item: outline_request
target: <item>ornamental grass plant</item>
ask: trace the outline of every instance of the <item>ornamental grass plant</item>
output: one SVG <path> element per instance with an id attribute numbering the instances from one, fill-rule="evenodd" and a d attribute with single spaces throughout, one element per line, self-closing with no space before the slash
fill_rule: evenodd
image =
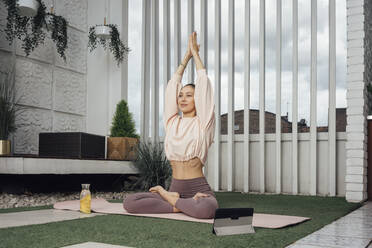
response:
<path id="1" fill-rule="evenodd" d="M 20 98 L 16 99 L 16 91 L 14 79 L 14 73 L 12 69 L 8 72 L 0 72 L 0 140 L 7 140 L 10 134 L 16 131 L 17 127 L 15 122 L 16 114 L 24 109 L 17 105 L 19 99 Z"/>
<path id="2" fill-rule="evenodd" d="M 138 188 L 141 190 L 148 191 L 152 186 L 160 185 L 167 190 L 169 189 L 172 172 L 170 164 L 165 155 L 162 145 L 158 142 L 144 141 L 140 141 L 137 147 L 137 157 L 135 161 L 133 161 L 134 166 L 138 169 L 139 173 L 139 177 L 136 183 L 132 184 L 132 189 L 136 189 Z"/>

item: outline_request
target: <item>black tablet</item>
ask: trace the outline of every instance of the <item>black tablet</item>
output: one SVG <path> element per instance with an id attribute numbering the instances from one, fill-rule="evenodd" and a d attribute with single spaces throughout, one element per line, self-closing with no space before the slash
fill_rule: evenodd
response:
<path id="1" fill-rule="evenodd" d="M 216 209 L 212 232 L 218 236 L 223 235 L 243 234 L 248 233 L 255 233 L 254 229 L 252 225 L 254 208 L 219 208 Z"/>

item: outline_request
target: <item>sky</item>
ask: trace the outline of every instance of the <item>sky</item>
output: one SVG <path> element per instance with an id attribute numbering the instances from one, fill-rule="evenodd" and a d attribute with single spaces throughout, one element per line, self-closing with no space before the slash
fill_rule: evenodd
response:
<path id="1" fill-rule="evenodd" d="M 129 71 L 128 100 L 129 111 L 133 114 L 137 132 L 139 134 L 141 94 L 141 73 L 142 1 L 134 0 L 129 0 L 129 29 L 128 46 L 132 49 L 128 56 Z M 298 68 L 298 120 L 305 119 L 310 124 L 310 65 L 311 1 L 305 0 L 298 0 L 298 53 L 299 57 Z M 328 126 L 328 105 L 329 49 L 328 0 L 318 0 L 317 10 L 317 126 Z M 282 83 L 281 116 L 287 115 L 292 122 L 292 0 L 282 0 Z M 265 106 L 266 111 L 276 113 L 276 0 L 266 0 L 266 23 Z M 346 0 L 337 0 L 336 11 L 336 108 L 346 108 Z M 235 110 L 244 109 L 244 47 L 246 43 L 244 39 L 245 0 L 235 0 L 235 98 Z M 250 64 L 251 68 L 250 79 L 250 103 L 251 109 L 259 109 L 259 75 L 258 71 L 259 53 L 259 0 L 251 0 L 251 31 Z M 221 0 L 221 92 L 227 92 L 228 86 L 227 62 L 228 58 L 228 0 Z M 164 133 L 162 122 L 163 98 L 163 85 L 164 81 L 163 72 L 163 23 L 162 18 L 163 0 L 159 0 L 159 94 L 159 135 L 163 137 Z M 208 75 L 214 88 L 214 31 L 215 25 L 214 0 L 208 0 L 208 62 L 206 66 L 208 70 Z M 181 59 L 185 53 L 188 39 L 187 26 L 187 0 L 181 0 Z M 173 30 L 174 18 L 174 0 L 170 0 L 171 35 L 170 39 L 171 45 L 171 75 L 175 72 L 176 65 L 173 58 L 174 42 Z M 195 12 L 194 29 L 200 35 L 200 0 L 194 0 Z M 228 102 L 227 94 L 221 94 L 221 114 L 227 113 Z M 181 83 L 186 85 L 188 78 L 187 71 L 186 69 Z"/>

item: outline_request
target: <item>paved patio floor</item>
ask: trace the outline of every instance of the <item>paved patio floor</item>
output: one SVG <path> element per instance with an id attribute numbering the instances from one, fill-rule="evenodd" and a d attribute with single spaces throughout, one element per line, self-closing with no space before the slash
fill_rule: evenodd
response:
<path id="1" fill-rule="evenodd" d="M 0 214 L 0 228 L 4 228 L 21 226 L 37 224 L 43 224 L 47 223 L 60 221 L 71 220 L 82 218 L 87 218 L 97 216 L 102 214 L 93 213 L 89 214 L 85 214 L 75 211 L 70 211 L 51 209 L 46 209 L 44 210 L 40 210 L 19 212 L 7 213 Z"/>
<path id="2" fill-rule="evenodd" d="M 114 245 L 101 243 L 93 242 L 84 242 L 86 243 L 76 244 L 75 245 L 60 247 L 63 248 L 131 248 L 133 247 L 124 246 Z"/>
<path id="3" fill-rule="evenodd" d="M 319 248 L 332 247 L 367 248 L 365 247 L 372 248 L 372 201 L 368 201 L 362 207 L 339 219 L 325 226 L 319 230 L 297 241 L 288 247 L 293 248 Z"/>

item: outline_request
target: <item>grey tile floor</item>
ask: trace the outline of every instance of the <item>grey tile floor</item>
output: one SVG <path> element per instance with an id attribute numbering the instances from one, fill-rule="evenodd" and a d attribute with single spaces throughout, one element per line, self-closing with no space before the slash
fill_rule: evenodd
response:
<path id="1" fill-rule="evenodd" d="M 44 210 L 40 210 L 19 212 L 10 213 L 6 213 L 0 214 L 0 228 L 4 228 L 29 225 L 37 224 L 41 224 L 53 222 L 83 218 L 92 217 L 103 214 L 90 213 L 92 214 L 85 214 L 78 212 L 74 211 L 70 211 L 51 209 Z"/>
<path id="2" fill-rule="evenodd" d="M 325 226 L 319 230 L 297 241 L 288 247 L 293 248 L 323 248 L 327 247 L 334 248 L 343 247 L 356 248 L 372 248 L 372 202 L 370 201 L 365 203 L 362 207 L 339 219 Z"/>

